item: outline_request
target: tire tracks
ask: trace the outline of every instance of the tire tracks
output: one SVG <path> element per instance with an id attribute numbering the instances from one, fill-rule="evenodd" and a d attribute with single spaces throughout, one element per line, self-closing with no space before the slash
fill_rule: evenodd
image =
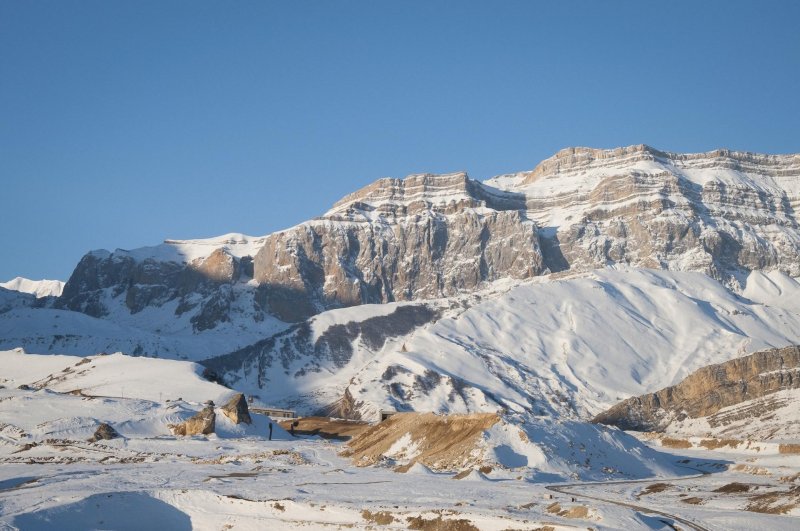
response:
<path id="1" fill-rule="evenodd" d="M 691 480 L 701 478 L 711 473 L 691 467 L 684 468 L 692 468 L 701 473 L 690 476 L 684 476 L 669 478 L 654 478 L 638 480 L 631 480 L 604 482 L 605 481 L 549 485 L 545 485 L 545 489 L 555 492 L 577 498 L 582 498 L 611 504 L 635 510 L 647 514 L 652 514 L 666 517 L 697 531 L 711 531 L 699 523 L 689 519 L 670 513 L 660 510 L 622 501 L 594 496 L 582 493 L 577 493 L 567 489 L 577 487 L 592 487 L 644 483 L 650 483 L 654 481 L 671 482 Z"/>

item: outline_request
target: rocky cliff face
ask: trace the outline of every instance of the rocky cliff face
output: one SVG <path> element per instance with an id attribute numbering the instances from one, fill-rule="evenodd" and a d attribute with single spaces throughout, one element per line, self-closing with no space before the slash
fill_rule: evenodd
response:
<path id="1" fill-rule="evenodd" d="M 254 258 L 255 280 L 264 287 L 266 303 L 276 314 L 288 320 L 296 320 L 332 307 L 436 298 L 475 290 L 484 282 L 505 278 L 521 279 L 540 274 L 545 271 L 536 226 L 525 218 L 523 198 L 517 194 L 494 193 L 462 174 L 440 176 L 428 175 L 411 176 L 404 180 L 384 179 L 342 200 L 322 219 L 273 235 Z"/>
<path id="2" fill-rule="evenodd" d="M 677 385 L 652 393 L 628 399 L 595 417 L 593 422 L 616 426 L 622 429 L 642 431 L 662 431 L 673 421 L 710 416 L 724 408 L 770 395 L 782 391 L 800 388 L 800 346 L 791 346 L 784 348 L 767 350 L 697 370 Z"/>
<path id="3" fill-rule="evenodd" d="M 284 322 L 299 322 L 324 310 L 368 303 L 420 300 L 472 292 L 496 279 L 523 279 L 549 272 L 590 269 L 619 263 L 641 267 L 704 272 L 737 290 L 749 270 L 777 270 L 800 277 L 800 231 L 795 213 L 800 204 L 800 155 L 761 155 L 723 150 L 690 155 L 661 152 L 644 145 L 610 150 L 570 148 L 539 164 L 534 170 L 478 183 L 463 173 L 440 175 L 413 175 L 403 179 L 382 179 L 342 199 L 322 217 L 258 239 L 234 234 L 208 240 L 170 241 L 153 248 L 88 253 L 80 262 L 55 306 L 111 319 L 163 307 L 167 316 L 186 317 L 194 333 L 217 329 L 222 323 L 249 325 L 276 318 Z"/>
<path id="4" fill-rule="evenodd" d="M 643 267 L 704 272 L 737 289 L 743 275 L 752 270 L 780 270 L 792 276 L 800 276 L 800 235 L 796 215 L 800 200 L 800 155 L 762 155 L 724 150 L 698 154 L 674 154 L 641 145 L 609 150 L 570 148 L 539 164 L 533 171 L 491 179 L 489 183 L 526 196 L 528 217 L 539 224 L 546 261 L 551 270 L 595 268 L 618 262 Z"/>
<path id="5" fill-rule="evenodd" d="M 258 239 L 236 235 L 192 242 L 168 241 L 157 247 L 132 251 L 94 252 L 85 255 L 66 285 L 57 307 L 83 312 L 96 317 L 108 316 L 114 306 L 124 306 L 130 314 L 176 301 L 175 315 L 189 313 L 194 331 L 205 331 L 231 319 L 231 306 L 251 306 L 253 319 L 262 319 L 266 313 L 288 322 L 298 322 L 327 309 L 370 303 L 436 298 L 474 290 L 484 282 L 505 278 L 525 278 L 545 272 L 535 224 L 526 219 L 522 195 L 491 190 L 463 174 L 410 176 L 406 180 L 383 179 L 340 201 L 325 217 Z"/>

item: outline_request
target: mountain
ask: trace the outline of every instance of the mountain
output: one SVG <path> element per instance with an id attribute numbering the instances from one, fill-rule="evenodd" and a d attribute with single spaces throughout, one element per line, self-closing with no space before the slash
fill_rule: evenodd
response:
<path id="1" fill-rule="evenodd" d="M 660 151 L 644 145 L 608 150 L 569 148 L 542 162 L 532 171 L 490 179 L 487 183 L 525 196 L 528 218 L 534 220 L 540 228 L 543 249 L 549 252 L 548 266 L 552 269 L 603 267 L 610 263 L 625 263 L 642 267 L 704 272 L 735 287 L 747 271 L 779 269 L 794 277 L 800 275 L 800 243 L 796 213 L 800 200 L 800 155 L 763 155 L 725 150 L 696 154 L 679 154 Z"/>
<path id="2" fill-rule="evenodd" d="M 797 419 L 800 406 L 800 346 L 789 346 L 784 348 L 770 349 L 698 369 L 677 384 L 645 395 L 629 398 L 596 416 L 594 422 L 611 425 L 630 430 L 666 432 L 673 434 L 764 440 L 787 438 L 794 440 L 800 437 L 800 424 Z"/>
<path id="3" fill-rule="evenodd" d="M 232 234 L 208 240 L 170 241 L 152 248 L 92 252 L 83 257 L 67 283 L 57 306 L 99 317 L 125 312 L 132 316 L 148 307 L 165 307 L 177 316 L 189 315 L 192 329 L 198 333 L 232 321 L 258 321 L 274 317 L 285 322 L 298 322 L 327 309 L 364 304 L 428 299 L 468 293 L 498 279 L 524 279 L 550 272 L 586 270 L 614 264 L 705 273 L 738 290 L 750 270 L 780 270 L 793 277 L 800 276 L 800 234 L 795 213 L 800 203 L 800 155 L 761 155 L 723 150 L 689 155 L 662 152 L 644 145 L 610 150 L 570 148 L 539 164 L 534 170 L 476 182 L 463 173 L 442 175 L 413 175 L 403 179 L 382 179 L 342 199 L 321 217 L 260 238 Z"/>
<path id="4" fill-rule="evenodd" d="M 0 287 L 10 290 L 24 293 L 33 294 L 36 298 L 41 298 L 50 296 L 57 297 L 61 295 L 65 283 L 58 280 L 41 280 L 37 281 L 28 279 L 21 277 L 16 277 L 8 282 L 0 283 Z"/>
<path id="5" fill-rule="evenodd" d="M 527 171 L 478 182 L 461 173 L 382 179 L 343 198 L 320 217 L 260 238 L 235 233 L 204 240 L 168 240 L 157 246 L 131 250 L 92 251 L 82 258 L 58 298 L 38 301 L 12 300 L 0 308 L 0 347 L 77 354 L 120 351 L 135 354 L 201 361 L 228 381 L 269 402 L 371 419 L 381 407 L 467 412 L 497 409 L 578 418 L 594 415 L 627 396 L 649 392 L 678 381 L 694 369 L 758 349 L 798 343 L 797 279 L 800 275 L 800 234 L 795 213 L 800 203 L 800 155 L 768 155 L 722 150 L 699 154 L 672 154 L 641 145 L 609 150 L 568 148 Z"/>
<path id="6" fill-rule="evenodd" d="M 746 285 L 782 284 L 781 296 L 769 295 L 766 303 L 734 294 L 712 279 L 700 273 L 634 269 L 627 266 L 578 274 L 570 278 L 543 278 L 485 291 L 479 295 L 414 303 L 393 303 L 328 311 L 249 347 L 201 362 L 231 385 L 271 403 L 354 418 L 374 419 L 385 409 L 458 413 L 505 410 L 526 415 L 572 419 L 590 418 L 625 398 L 675 383 L 702 366 L 766 347 L 788 345 L 800 339 L 800 283 L 780 273 L 752 273 Z"/>
<path id="7" fill-rule="evenodd" d="M 59 296 L 42 297 L 0 288 L 0 349 L 85 356 L 64 370 L 64 358 L 41 359 L 45 386 L 33 392 L 44 408 L 62 415 L 51 392 L 122 393 L 131 386 L 148 391 L 135 402 L 137 419 L 146 429 L 122 434 L 157 436 L 175 415 L 161 395 L 189 395 L 196 404 L 180 407 L 180 418 L 193 414 L 202 400 L 240 391 L 255 405 L 285 407 L 299 412 L 373 421 L 385 410 L 469 414 L 471 418 L 502 419 L 500 432 L 476 430 L 479 450 L 500 452 L 494 462 L 529 467 L 537 480 L 631 478 L 677 473 L 673 460 L 620 430 L 588 421 L 624 400 L 681 384 L 694 371 L 762 350 L 800 344 L 800 233 L 794 211 L 800 206 L 800 155 L 756 155 L 723 150 L 689 155 L 662 152 L 644 145 L 610 150 L 575 148 L 562 151 L 531 170 L 478 182 L 461 173 L 382 179 L 343 198 L 320 217 L 260 238 L 234 233 L 202 240 L 168 240 L 154 247 L 91 251 L 80 260 Z M 764 396 L 743 395 L 734 402 L 718 401 L 719 411 L 678 419 L 673 410 L 647 412 L 655 419 L 676 418 L 663 429 L 670 433 L 736 434 L 796 441 L 796 388 L 790 386 Z M 411 441 L 398 431 L 382 456 L 391 458 Z M 744 372 L 727 380 L 707 379 L 735 391 Z M 18 372 L 28 370 L 23 353 L 9 354 Z M 69 422 L 94 431 L 99 418 Z M 768 362 L 749 376 L 771 379 Z M 169 383 L 172 375 L 192 389 Z M 8 391 L 23 398 L 24 388 Z M 70 405 L 83 398 L 69 395 Z"/>

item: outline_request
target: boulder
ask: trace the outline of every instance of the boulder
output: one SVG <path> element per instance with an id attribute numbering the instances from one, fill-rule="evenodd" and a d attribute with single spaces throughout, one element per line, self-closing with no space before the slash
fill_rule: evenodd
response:
<path id="1" fill-rule="evenodd" d="M 198 413 L 180 424 L 173 424 L 169 426 L 174 435 L 186 436 L 199 435 L 207 435 L 215 432 L 215 414 L 213 402 L 207 405 Z"/>
<path id="2" fill-rule="evenodd" d="M 107 423 L 101 423 L 98 427 L 94 434 L 88 441 L 91 442 L 95 442 L 99 440 L 108 440 L 120 437 L 119 433 L 111 426 Z"/>
<path id="3" fill-rule="evenodd" d="M 239 393 L 234 396 L 224 405 L 220 408 L 223 414 L 236 424 L 244 423 L 248 424 L 252 424 L 252 420 L 250 416 L 246 400 L 242 393 Z"/>

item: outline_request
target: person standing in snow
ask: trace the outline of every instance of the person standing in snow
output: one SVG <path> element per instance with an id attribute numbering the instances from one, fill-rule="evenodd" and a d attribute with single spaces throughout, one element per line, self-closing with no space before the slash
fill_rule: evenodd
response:
<path id="1" fill-rule="evenodd" d="M 269 435 L 268 436 L 270 442 L 272 439 L 273 427 L 272 422 L 269 422 L 268 427 L 269 431 Z"/>

